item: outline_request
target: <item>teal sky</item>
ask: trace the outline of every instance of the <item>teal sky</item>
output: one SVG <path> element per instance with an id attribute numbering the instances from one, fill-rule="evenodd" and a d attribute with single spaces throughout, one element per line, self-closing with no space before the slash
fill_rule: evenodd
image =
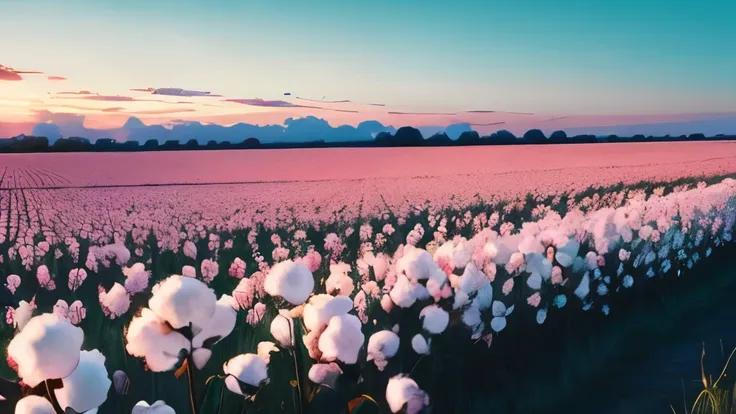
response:
<path id="1" fill-rule="evenodd" d="M 0 63 L 17 69 L 36 70 L 68 78 L 62 89 L 87 90 L 108 95 L 126 94 L 130 88 L 171 87 L 208 91 L 232 98 L 282 99 L 284 91 L 307 98 L 399 105 L 416 110 L 497 110 L 545 113 L 608 114 L 649 114 L 736 111 L 736 1 L 732 0 L 393 0 L 332 1 L 320 0 L 191 0 L 119 1 L 87 0 L 0 0 L 0 23 L 5 39 L 0 45 Z"/>

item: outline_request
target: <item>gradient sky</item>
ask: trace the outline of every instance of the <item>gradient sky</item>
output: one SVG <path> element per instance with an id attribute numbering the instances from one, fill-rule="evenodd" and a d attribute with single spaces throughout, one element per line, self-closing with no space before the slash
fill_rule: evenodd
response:
<path id="1" fill-rule="evenodd" d="M 272 123 L 289 116 L 313 114 L 335 123 L 355 123 L 361 119 L 403 122 L 394 112 L 451 112 L 477 110 L 535 113 L 550 116 L 623 114 L 641 117 L 679 114 L 674 119 L 685 119 L 695 113 L 736 113 L 736 2 L 732 0 L 364 0 L 360 1 L 292 0 L 175 0 L 135 1 L 73 0 L 1 0 L 0 26 L 5 34 L 0 49 L 0 64 L 18 71 L 41 71 L 45 75 L 21 74 L 23 81 L 0 81 L 0 123 L 36 122 L 40 111 L 84 114 L 89 122 L 102 125 L 120 123 L 132 115 L 162 123 L 171 119 L 198 119 L 226 124 L 236 122 Z M 161 98 L 129 89 L 175 87 L 218 94 L 224 97 Z M 287 101 L 294 105 L 328 106 L 360 113 L 325 111 L 313 108 L 277 108 L 223 101 L 256 98 Z M 125 96 L 148 101 L 92 99 L 58 93 L 86 91 L 105 97 Z M 493 122 L 497 117 L 452 115 L 451 121 Z M 445 122 L 444 117 L 419 115 L 407 119 L 414 123 Z M 351 100 L 351 104 L 310 103 L 294 100 L 296 96 L 319 100 Z M 363 105 L 377 102 L 387 107 Z"/>

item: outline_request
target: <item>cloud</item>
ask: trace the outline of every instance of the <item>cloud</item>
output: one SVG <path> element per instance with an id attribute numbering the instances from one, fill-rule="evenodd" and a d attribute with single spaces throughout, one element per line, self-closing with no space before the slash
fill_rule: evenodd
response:
<path id="1" fill-rule="evenodd" d="M 385 107 L 387 105 L 380 103 L 357 103 L 350 100 L 335 100 L 331 101 L 327 100 L 319 100 L 297 97 L 294 99 L 310 102 L 325 104 L 339 104 L 354 103 L 362 105 L 381 107 Z"/>
<path id="2" fill-rule="evenodd" d="M 78 99 L 98 101 L 103 101 L 124 102 L 132 102 L 137 100 L 133 98 L 126 96 L 117 96 L 95 95 L 89 95 L 81 97 L 73 99 Z"/>
<path id="3" fill-rule="evenodd" d="M 157 115 L 170 114 L 188 112 L 196 112 L 196 110 L 192 108 L 183 108 L 181 109 L 160 109 L 146 110 L 125 112 L 129 114 L 144 115 Z"/>
<path id="4" fill-rule="evenodd" d="M 86 90 L 83 90 L 79 91 L 67 91 L 55 93 L 58 95 L 95 95 L 91 92 Z"/>
<path id="5" fill-rule="evenodd" d="M 11 68 L 10 68 L 0 65 L 0 81 L 21 81 L 24 79 L 19 75 Z"/>
<path id="6" fill-rule="evenodd" d="M 30 75 L 43 74 L 43 72 L 33 71 L 22 71 L 16 70 L 11 67 L 0 65 L 0 81 L 22 81 L 23 79 L 22 75 Z"/>
<path id="7" fill-rule="evenodd" d="M 67 78 L 59 76 L 49 76 L 46 78 L 50 81 L 63 81 L 67 80 Z"/>
<path id="8" fill-rule="evenodd" d="M 359 111 L 333 108 L 328 108 L 316 106 L 295 104 L 290 102 L 279 100 L 265 100 L 258 98 L 252 99 L 226 99 L 222 102 L 230 102 L 244 105 L 260 107 L 281 108 L 302 108 L 349 113 L 357 113 Z"/>
<path id="9" fill-rule="evenodd" d="M 179 88 L 149 88 L 142 89 L 129 89 L 132 91 L 139 92 L 143 92 L 155 95 L 169 96 L 190 97 L 222 97 L 222 95 L 213 94 L 209 92 L 202 91 L 190 90 Z"/>
<path id="10" fill-rule="evenodd" d="M 417 115 L 438 116 L 453 116 L 458 114 L 456 113 L 442 113 L 420 112 L 403 112 L 389 111 L 388 114 L 393 115 Z"/>

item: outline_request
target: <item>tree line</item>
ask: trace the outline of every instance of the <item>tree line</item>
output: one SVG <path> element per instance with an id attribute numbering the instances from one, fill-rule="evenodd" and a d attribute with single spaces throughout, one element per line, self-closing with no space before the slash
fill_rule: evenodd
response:
<path id="1" fill-rule="evenodd" d="M 569 136 L 563 131 L 554 131 L 548 138 L 541 130 L 533 129 L 518 137 L 508 131 L 502 130 L 483 137 L 476 131 L 464 131 L 455 141 L 444 133 L 437 133 L 425 139 L 418 129 L 411 127 L 401 127 L 395 133 L 381 132 L 373 140 L 346 142 L 332 142 L 318 141 L 298 143 L 262 143 L 256 138 L 250 138 L 234 143 L 226 141 L 219 142 L 211 140 L 206 144 L 200 144 L 195 138 L 183 143 L 173 140 L 160 143 L 153 138 L 141 143 L 137 141 L 128 141 L 118 142 L 112 139 L 99 139 L 94 142 L 79 137 L 61 138 L 51 143 L 47 137 L 27 136 L 0 140 L 0 153 L 65 152 L 126 152 L 149 151 L 205 150 L 248 149 L 326 148 L 349 147 L 361 148 L 376 147 L 432 147 L 486 145 L 520 145 L 616 143 L 736 140 L 736 135 L 718 135 L 707 137 L 703 134 L 696 134 L 676 136 L 653 136 L 635 135 L 630 137 L 583 135 Z"/>

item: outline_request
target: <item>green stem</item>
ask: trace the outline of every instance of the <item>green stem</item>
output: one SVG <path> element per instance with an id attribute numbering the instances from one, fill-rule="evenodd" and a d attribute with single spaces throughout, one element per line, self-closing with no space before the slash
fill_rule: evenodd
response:
<path id="1" fill-rule="evenodd" d="M 226 387 L 226 386 L 223 379 L 223 383 L 221 387 L 220 388 L 220 392 L 218 405 L 218 409 L 217 413 L 219 414 L 222 408 L 223 399 L 224 395 L 224 390 Z"/>
<path id="2" fill-rule="evenodd" d="M 297 387 L 298 396 L 299 396 L 298 412 L 302 411 L 303 396 L 302 395 L 300 381 L 299 371 L 299 367 L 297 361 L 296 353 L 294 349 L 293 350 L 292 348 L 291 353 L 293 357 L 295 371 Z"/>
<path id="3" fill-rule="evenodd" d="M 192 414 L 198 414 L 199 412 L 197 408 L 196 399 L 196 394 L 194 381 L 193 368 L 193 361 L 190 354 L 186 359 L 187 366 L 186 367 L 188 384 L 189 392 L 189 397 L 191 409 Z"/>

